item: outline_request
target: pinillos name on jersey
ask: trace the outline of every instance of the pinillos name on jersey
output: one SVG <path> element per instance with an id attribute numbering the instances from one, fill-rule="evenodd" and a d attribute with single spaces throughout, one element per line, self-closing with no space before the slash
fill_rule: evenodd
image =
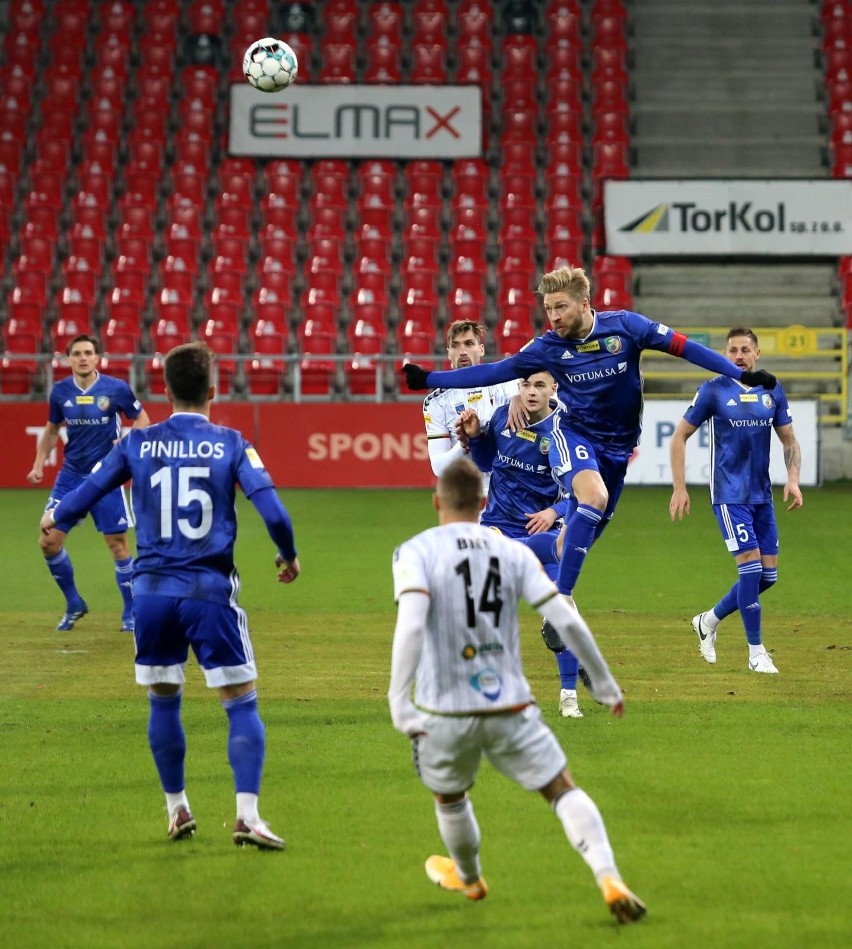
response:
<path id="1" fill-rule="evenodd" d="M 222 459 L 225 455 L 225 445 L 221 442 L 202 441 L 195 443 L 174 440 L 176 441 L 143 441 L 140 447 L 140 458 L 193 459 Z"/>

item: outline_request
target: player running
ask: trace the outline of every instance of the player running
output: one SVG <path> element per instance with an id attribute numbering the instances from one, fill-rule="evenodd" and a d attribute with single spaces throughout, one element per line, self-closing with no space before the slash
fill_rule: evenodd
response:
<path id="1" fill-rule="evenodd" d="M 87 478 L 95 465 L 107 455 L 121 436 L 121 415 L 133 421 L 133 428 L 140 429 L 149 425 L 149 417 L 126 382 L 98 372 L 99 342 L 93 337 L 83 334 L 73 338 L 66 348 L 72 375 L 54 384 L 49 395 L 49 419 L 39 439 L 34 463 L 26 479 L 33 485 L 42 483 L 45 463 L 57 445 L 61 426 L 65 425 L 67 434 L 63 463 L 47 502 L 48 510 Z M 133 521 L 120 484 L 95 505 L 91 512 L 97 530 L 102 533 L 115 563 L 115 577 L 122 599 L 121 632 L 133 632 L 132 585 L 133 561 L 127 535 Z M 56 628 L 68 632 L 89 610 L 77 588 L 72 563 L 65 546 L 66 535 L 76 524 L 70 521 L 63 532 L 55 529 L 40 534 L 40 547 L 49 570 L 66 599 L 66 609 Z"/>
<path id="2" fill-rule="evenodd" d="M 787 478 L 782 496 L 790 511 L 801 507 L 803 502 L 799 482 L 801 451 L 793 429 L 785 391 L 780 384 L 762 393 L 725 376 L 704 382 L 675 430 L 670 445 L 673 491 L 669 508 L 672 520 L 681 520 L 691 509 L 685 474 L 686 442 L 705 421 L 709 421 L 711 438 L 711 504 L 729 552 L 734 555 L 739 580 L 713 608 L 694 617 L 691 623 L 698 637 L 700 654 L 708 663 L 715 664 L 717 628 L 723 618 L 739 610 L 744 625 L 748 646 L 748 668 L 755 672 L 773 674 L 779 672 L 762 642 L 760 595 L 776 583 L 779 542 L 769 473 L 771 432 L 773 428 L 783 446 Z M 750 328 L 734 327 L 726 336 L 725 355 L 739 366 L 752 373 L 760 355 L 757 336 Z"/>
<path id="3" fill-rule="evenodd" d="M 460 459 L 439 477 L 434 500 L 440 524 L 406 541 L 393 553 L 393 578 L 398 611 L 393 644 L 389 704 L 394 727 L 412 739 L 414 764 L 421 781 L 433 793 L 439 830 L 450 856 L 431 855 L 424 864 L 428 878 L 444 889 L 460 893 L 470 900 L 481 900 L 488 894 L 479 859 L 480 831 L 467 790 L 474 784 L 483 754 L 500 771 L 529 791 L 538 791 L 552 807 L 570 842 L 592 871 L 608 907 L 620 923 L 638 920 L 647 909 L 622 881 L 600 812 L 590 797 L 575 785 L 566 765 L 565 754 L 537 708 L 521 665 L 518 618 L 519 600 L 524 599 L 550 620 L 559 635 L 581 658 L 591 676 L 595 696 L 619 718 L 623 713 L 623 697 L 583 619 L 566 604 L 527 547 L 476 523 L 485 504 L 480 473 L 469 459 Z"/>

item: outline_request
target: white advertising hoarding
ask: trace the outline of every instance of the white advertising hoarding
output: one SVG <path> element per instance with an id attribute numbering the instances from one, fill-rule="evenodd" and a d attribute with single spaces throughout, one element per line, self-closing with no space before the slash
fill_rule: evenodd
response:
<path id="1" fill-rule="evenodd" d="M 276 157 L 413 158 L 451 159 L 480 156 L 482 141 L 481 89 L 477 86 L 332 85 L 324 86 L 294 85 L 279 93 L 264 93 L 246 84 L 231 85 L 229 152 L 233 155 L 250 155 Z"/>
<path id="2" fill-rule="evenodd" d="M 644 404 L 642 440 L 628 467 L 626 484 L 671 484 L 670 459 L 670 439 L 688 406 L 689 400 L 649 400 Z M 802 467 L 799 482 L 804 486 L 818 485 L 819 426 L 817 401 L 811 400 L 791 400 L 789 404 L 795 433 L 802 449 Z M 705 423 L 686 443 L 686 481 L 692 485 L 710 485 L 710 449 L 709 426 Z M 770 462 L 770 476 L 773 484 L 783 485 L 787 479 L 780 439 L 773 432 Z"/>
<path id="3" fill-rule="evenodd" d="M 608 253 L 629 256 L 654 255 L 786 255 L 791 256 L 852 254 L 852 180 L 738 180 L 608 180 L 604 188 L 604 215 Z"/>

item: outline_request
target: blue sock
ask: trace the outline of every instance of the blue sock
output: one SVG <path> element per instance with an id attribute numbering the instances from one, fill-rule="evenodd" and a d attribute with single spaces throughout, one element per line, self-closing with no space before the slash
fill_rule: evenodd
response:
<path id="1" fill-rule="evenodd" d="M 259 794 L 265 751 L 265 729 L 258 713 L 256 689 L 244 695 L 222 702 L 229 719 L 228 758 L 234 774 L 236 793 L 246 792 Z"/>
<path id="2" fill-rule="evenodd" d="M 777 582 L 778 573 L 777 568 L 767 568 L 763 567 L 760 580 L 759 591 L 761 594 L 767 590 Z"/>
<path id="3" fill-rule="evenodd" d="M 132 583 L 133 561 L 133 557 L 129 557 L 123 560 L 115 561 L 115 575 L 117 584 L 123 600 L 123 615 L 130 615 L 132 610 Z"/>
<path id="4" fill-rule="evenodd" d="M 716 605 L 712 610 L 719 620 L 737 611 L 738 607 L 738 599 L 739 581 L 737 581 L 728 592 Z"/>
<path id="5" fill-rule="evenodd" d="M 64 547 L 58 554 L 51 558 L 45 556 L 45 561 L 50 572 L 66 599 L 67 606 L 69 611 L 82 602 L 80 595 L 75 586 L 74 571 L 70 558 Z"/>
<path id="6" fill-rule="evenodd" d="M 594 541 L 595 531 L 602 519 L 602 512 L 587 505 L 580 504 L 577 508 L 567 524 L 562 557 L 559 567 L 558 588 L 564 594 L 571 595 L 589 549 Z"/>
<path id="7" fill-rule="evenodd" d="M 186 741 L 181 719 L 181 692 L 168 696 L 156 695 L 149 692 L 150 712 L 148 730 L 149 743 L 160 778 L 163 789 L 167 794 L 183 791 L 185 787 L 184 766 L 186 751 Z"/>
<path id="8" fill-rule="evenodd" d="M 559 671 L 561 689 L 576 690 L 579 665 L 579 661 L 573 653 L 566 649 L 556 655 L 557 664 Z"/>
<path id="9" fill-rule="evenodd" d="M 739 579 L 738 584 L 738 607 L 744 624 L 747 640 L 750 645 L 761 645 L 761 608 L 759 598 L 759 588 L 762 570 L 761 561 L 749 561 L 738 566 Z"/>

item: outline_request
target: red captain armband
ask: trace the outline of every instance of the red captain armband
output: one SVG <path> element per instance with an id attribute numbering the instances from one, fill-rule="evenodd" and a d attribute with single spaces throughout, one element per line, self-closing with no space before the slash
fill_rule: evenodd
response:
<path id="1" fill-rule="evenodd" d="M 684 348 L 688 340 L 688 337 L 681 333 L 674 331 L 669 344 L 668 352 L 675 356 L 682 356 Z"/>

